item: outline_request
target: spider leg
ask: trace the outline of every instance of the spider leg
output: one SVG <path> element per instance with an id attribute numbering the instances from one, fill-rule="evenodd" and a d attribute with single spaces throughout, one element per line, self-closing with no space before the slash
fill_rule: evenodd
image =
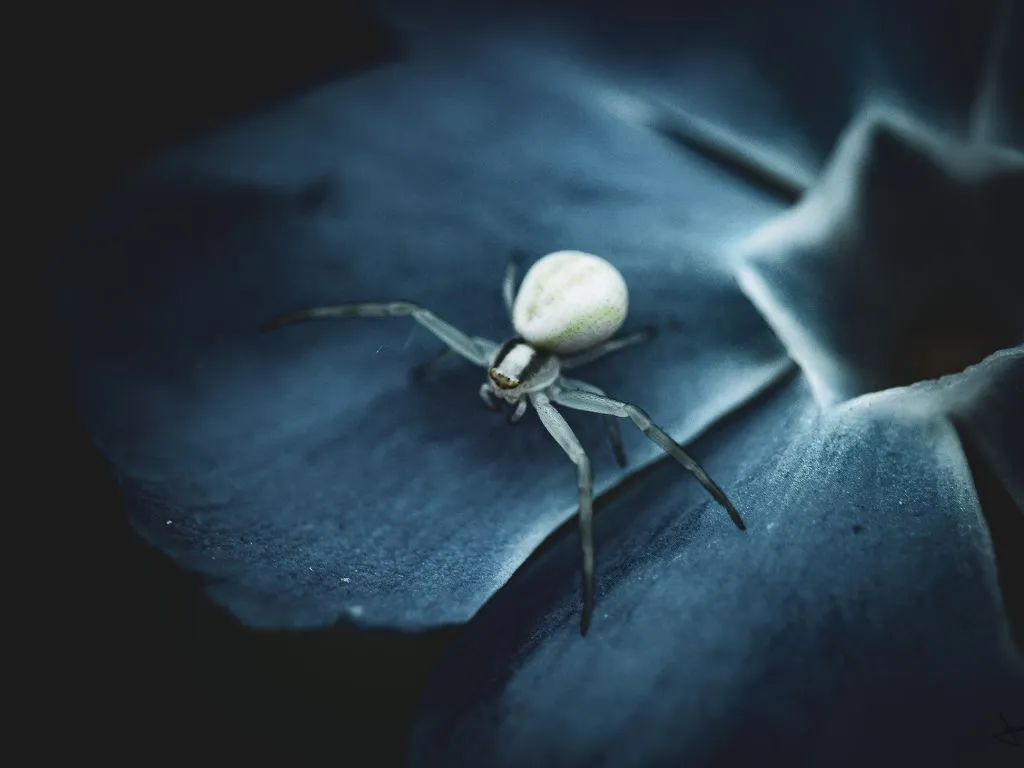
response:
<path id="1" fill-rule="evenodd" d="M 509 424 L 515 424 L 522 418 L 528 406 L 528 400 L 524 398 L 518 401 L 515 406 L 514 409 L 509 412 L 507 420 Z"/>
<path id="2" fill-rule="evenodd" d="M 592 480 L 590 462 L 579 441 L 562 415 L 558 412 L 544 392 L 530 394 L 530 399 L 544 426 L 577 467 L 579 498 L 578 517 L 582 551 L 583 611 L 581 616 L 580 633 L 586 635 L 591 619 L 594 603 L 594 553 L 592 515 Z"/>
<path id="3" fill-rule="evenodd" d="M 480 387 L 478 391 L 480 397 L 487 408 L 492 411 L 496 411 L 500 410 L 500 406 L 495 403 L 492 393 L 488 384 L 485 382 Z"/>
<path id="4" fill-rule="evenodd" d="M 614 415 L 604 414 L 613 453 L 617 462 L 620 467 L 626 467 L 626 458 L 622 442 L 618 419 Z M 606 396 L 605 392 L 596 386 L 580 380 L 561 377 L 560 382 L 569 388 L 586 390 L 596 394 Z"/>
<path id="5" fill-rule="evenodd" d="M 575 355 L 565 357 L 561 359 L 561 365 L 563 369 L 570 369 L 584 365 L 608 354 L 632 345 L 649 340 L 656 335 L 656 328 L 652 325 L 644 329 L 628 336 L 611 339 Z"/>
<path id="6" fill-rule="evenodd" d="M 445 347 L 433 357 L 413 367 L 410 371 L 410 377 L 415 381 L 421 381 L 436 370 L 444 362 L 457 353 L 451 347 Z M 473 337 L 474 343 L 479 347 L 481 351 L 486 353 L 489 360 L 493 356 L 493 352 L 499 346 L 490 340 L 479 337 Z"/>
<path id="7" fill-rule="evenodd" d="M 509 318 L 511 319 L 516 291 L 516 286 L 518 271 L 525 257 L 523 251 L 516 249 L 512 254 L 506 266 L 505 274 L 502 285 L 502 292 L 503 298 Z"/>
<path id="8" fill-rule="evenodd" d="M 410 371 L 410 377 L 415 381 L 421 381 L 425 378 L 447 360 L 455 354 L 454 350 L 449 347 L 445 347 L 433 357 L 413 367 Z"/>
<path id="9" fill-rule="evenodd" d="M 612 415 L 629 419 L 654 442 L 661 447 L 694 475 L 704 487 L 728 512 L 739 529 L 745 530 L 745 526 L 738 512 L 721 489 L 691 457 L 663 430 L 652 422 L 649 416 L 637 406 L 581 389 L 565 389 L 555 388 L 553 392 L 553 401 L 564 406 L 579 410 Z"/>
<path id="10" fill-rule="evenodd" d="M 357 303 L 320 307 L 303 310 L 277 317 L 264 325 L 263 330 L 270 331 L 291 324 L 323 319 L 358 317 L 387 317 L 410 316 L 440 339 L 458 354 L 477 365 L 486 367 L 491 359 L 488 350 L 481 349 L 475 340 L 429 311 L 410 302 L 398 301 L 381 303 Z"/>
<path id="11" fill-rule="evenodd" d="M 495 354 L 499 349 L 501 345 L 493 341 L 482 337 L 474 336 L 472 340 L 476 346 L 484 356 L 486 361 L 485 365 L 489 365 Z"/>

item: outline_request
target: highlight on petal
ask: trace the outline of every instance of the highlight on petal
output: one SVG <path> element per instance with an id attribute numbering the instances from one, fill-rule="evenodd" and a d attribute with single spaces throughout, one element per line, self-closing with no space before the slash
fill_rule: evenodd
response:
<path id="1" fill-rule="evenodd" d="M 967 459 L 991 542 L 1009 628 L 1018 646 L 1024 651 L 1024 565 L 1018 553 L 1024 551 L 1024 489 L 1020 469 L 1024 464 L 1024 414 L 1018 405 L 1024 386 L 1024 345 L 997 352 L 961 373 L 861 397 L 843 404 L 838 409 L 870 410 L 876 418 L 897 420 L 911 413 L 920 418 L 941 418 L 953 426 L 959 438 L 959 447 Z"/>
<path id="2" fill-rule="evenodd" d="M 797 206 L 750 237 L 742 247 L 739 282 L 807 375 L 818 402 L 827 406 L 863 394 L 959 371 L 996 350 L 1019 344 L 1024 338 L 1024 235 L 1019 216 L 1024 207 L 1024 155 L 1010 149 L 983 145 L 964 145 L 930 132 L 896 109 L 877 105 L 863 112 L 842 138 L 820 181 Z"/>
<path id="3" fill-rule="evenodd" d="M 624 332 L 654 324 L 658 337 L 580 371 L 611 394 L 640 404 L 678 440 L 688 441 L 793 367 L 774 335 L 734 283 L 724 244 L 754 230 L 779 211 L 779 203 L 618 118 L 539 69 L 510 67 L 509 53 L 446 40 L 419 47 L 415 59 L 309 93 L 304 98 L 199 139 L 154 161 L 108 203 L 56 271 L 83 421 L 122 482 L 133 524 L 142 536 L 203 582 L 244 624 L 257 627 L 317 627 L 347 618 L 360 625 L 414 629 L 460 622 L 472 616 L 547 535 L 576 511 L 571 464 L 533 417 L 512 428 L 488 414 L 476 396 L 483 372 L 451 364 L 420 384 L 409 383 L 408 370 L 438 351 L 439 343 L 407 319 L 338 321 L 258 333 L 271 316 L 307 307 L 355 300 L 415 300 L 471 334 L 499 339 L 510 332 L 499 292 L 504 265 L 513 248 L 538 255 L 562 248 L 585 249 L 611 261 L 627 278 L 633 305 Z M 642 435 L 625 434 L 628 470 L 615 468 L 600 417 L 569 417 L 593 459 L 598 488 L 607 488 L 660 454 Z"/>
<path id="4" fill-rule="evenodd" d="M 1000 0 L 990 34 L 987 60 L 984 68 L 980 90 L 972 115 L 972 139 L 1011 146 L 1024 152 L 1024 7 L 1015 0 Z"/>
<path id="5" fill-rule="evenodd" d="M 745 536 L 730 529 L 693 482 L 660 464 L 641 482 L 606 500 L 597 516 L 598 607 L 590 634 L 582 639 L 575 628 L 577 539 L 568 535 L 523 568 L 448 648 L 422 701 L 410 754 L 412 765 L 755 765 L 767 754 L 780 764 L 860 766 L 875 763 L 989 764 L 1001 746 L 991 738 L 1000 712 L 1018 716 L 1024 665 L 1007 632 L 991 549 L 968 467 L 951 424 L 932 413 L 856 400 L 837 410 L 820 412 L 804 377 L 798 377 L 705 435 L 691 448 L 696 456 L 731 491 L 749 526 Z"/>

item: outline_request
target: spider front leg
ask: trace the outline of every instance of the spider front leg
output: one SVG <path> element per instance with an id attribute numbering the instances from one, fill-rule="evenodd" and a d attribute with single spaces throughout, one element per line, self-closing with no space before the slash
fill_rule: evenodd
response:
<path id="1" fill-rule="evenodd" d="M 613 451 L 616 461 L 620 467 L 626 467 L 626 458 L 622 442 L 618 419 L 613 415 L 605 414 L 605 419 Z M 586 382 L 561 376 L 560 383 L 570 388 L 587 390 L 599 395 L 607 396 L 605 392 L 599 388 Z"/>
<path id="2" fill-rule="evenodd" d="M 562 415 L 555 409 L 547 395 L 541 391 L 530 395 L 530 399 L 544 426 L 577 467 L 579 498 L 578 515 L 582 554 L 583 610 L 581 617 L 580 631 L 582 635 L 586 635 L 591 619 L 594 603 L 594 560 L 592 496 L 592 479 L 590 462 L 579 441 Z"/>
<path id="3" fill-rule="evenodd" d="M 446 361 L 457 354 L 454 349 L 447 347 L 440 351 L 433 357 L 413 367 L 410 371 L 411 380 L 418 382 L 423 380 L 432 373 Z M 479 337 L 472 337 L 473 341 L 481 351 L 485 352 L 489 360 L 499 345 L 487 339 Z"/>
<path id="4" fill-rule="evenodd" d="M 374 303 L 366 302 L 319 307 L 294 312 L 278 317 L 264 325 L 263 331 L 274 330 L 286 325 L 324 319 L 359 317 L 388 317 L 409 316 L 425 327 L 446 344 L 455 352 L 476 365 L 486 367 L 489 363 L 493 349 L 483 349 L 475 340 L 429 311 L 411 302 L 398 301 L 396 302 Z"/>
<path id="5" fill-rule="evenodd" d="M 500 407 L 494 402 L 494 397 L 488 384 L 484 383 L 480 387 L 478 391 L 480 397 L 487 408 L 492 411 L 498 411 Z"/>
<path id="6" fill-rule="evenodd" d="M 553 400 L 557 403 L 573 409 L 611 415 L 629 419 L 654 442 L 661 447 L 694 475 L 704 487 L 727 511 L 736 525 L 741 530 L 745 530 L 745 526 L 740 515 L 722 490 L 690 456 L 663 430 L 652 422 L 649 416 L 637 406 L 581 389 L 571 389 L 558 387 L 553 390 Z"/>

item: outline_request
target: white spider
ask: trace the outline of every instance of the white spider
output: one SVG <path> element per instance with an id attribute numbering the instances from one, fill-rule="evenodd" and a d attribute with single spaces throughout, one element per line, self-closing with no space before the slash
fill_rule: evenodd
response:
<path id="1" fill-rule="evenodd" d="M 517 335 L 500 345 L 484 338 L 468 336 L 429 311 L 409 302 L 357 303 L 314 308 L 283 315 L 267 324 L 265 330 L 305 321 L 329 318 L 411 316 L 448 345 L 438 356 L 413 370 L 417 378 L 453 353 L 487 369 L 488 377 L 478 392 L 487 406 L 496 411 L 495 397 L 512 407 L 509 423 L 518 421 L 531 403 L 545 427 L 577 467 L 579 498 L 578 516 L 583 558 L 583 608 L 580 630 L 584 636 L 590 624 L 594 601 L 594 559 L 592 517 L 592 480 L 590 462 L 579 441 L 554 404 L 606 415 L 614 455 L 621 466 L 626 464 L 616 417 L 629 419 L 652 440 L 687 469 L 728 512 L 739 529 L 746 529 L 741 518 L 727 497 L 696 462 L 637 406 L 610 398 L 597 386 L 563 376 L 562 372 L 652 337 L 650 329 L 619 338 L 611 338 L 623 324 L 628 307 L 628 292 L 621 274 L 608 262 L 596 256 L 576 251 L 559 251 L 541 258 L 528 271 L 517 294 L 516 281 L 520 257 L 514 257 L 508 265 L 502 287 L 504 301 Z"/>

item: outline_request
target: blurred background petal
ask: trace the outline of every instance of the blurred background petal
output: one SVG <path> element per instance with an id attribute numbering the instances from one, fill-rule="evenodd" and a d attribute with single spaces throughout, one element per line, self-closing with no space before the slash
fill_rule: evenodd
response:
<path id="1" fill-rule="evenodd" d="M 714 138 L 719 146 L 729 146 L 757 165 L 804 185 L 812 183 L 841 132 L 866 104 L 884 96 L 931 124 L 963 136 L 974 130 L 979 108 L 996 116 L 999 125 L 1014 123 L 1021 97 L 1014 85 L 1020 46 L 1012 42 L 997 49 L 998 31 L 1018 22 L 1013 0 L 986 0 L 969 3 L 958 0 L 801 0 L 767 3 L 756 0 L 730 0 L 713 4 L 680 0 L 527 0 L 482 3 L 466 0 L 446 0 L 442 14 L 435 5 L 412 0 L 384 0 L 376 5 L 413 35 L 444 36 L 454 30 L 515 39 L 532 46 L 538 59 L 557 64 L 564 79 L 582 70 L 599 77 L 605 95 L 639 120 L 657 125 L 675 115 L 679 133 Z M 996 91 L 986 86 L 999 81 Z"/>

